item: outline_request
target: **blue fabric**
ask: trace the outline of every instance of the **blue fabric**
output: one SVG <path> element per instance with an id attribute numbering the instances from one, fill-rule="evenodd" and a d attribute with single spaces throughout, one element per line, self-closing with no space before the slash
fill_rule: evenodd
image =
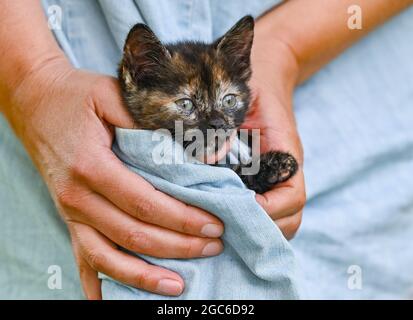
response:
<path id="1" fill-rule="evenodd" d="M 188 161 L 181 146 L 173 141 L 170 135 L 152 131 L 116 129 L 116 142 L 112 149 L 129 168 L 143 177 L 158 189 L 187 203 L 204 209 L 220 218 L 225 223 L 225 233 L 222 238 L 226 249 L 220 256 L 210 258 L 185 260 L 144 257 L 150 263 L 163 266 L 182 275 L 186 284 L 185 292 L 178 299 L 294 299 L 299 297 L 294 256 L 290 246 L 274 223 L 256 201 L 254 192 L 246 188 L 239 177 L 229 168 L 212 166 Z M 158 299 L 160 296 L 119 284 L 103 275 L 102 287 L 103 299 Z M 154 155 L 161 146 L 164 159 L 171 159 L 174 161 L 159 164 Z M 185 157 L 185 163 L 178 162 Z"/>
<path id="2" fill-rule="evenodd" d="M 292 244 L 305 276 L 302 282 L 313 298 L 364 299 L 368 298 L 383 299 L 413 298 L 413 251 L 411 247 L 413 240 L 413 82 L 413 8 L 410 8 L 343 54 L 295 92 L 295 112 L 305 152 L 305 172 L 308 200 L 305 208 L 302 227 Z M 361 289 L 352 288 L 353 265 L 361 271 Z"/>
<path id="3" fill-rule="evenodd" d="M 356 299 L 371 298 L 413 298 L 413 251 L 409 247 L 413 237 L 413 130 L 413 89 L 411 82 L 413 75 L 413 9 L 409 9 L 364 39 L 323 69 L 295 92 L 295 113 L 305 152 L 305 171 L 308 199 L 301 228 L 297 236 L 291 243 L 297 261 L 301 270 L 298 284 L 304 288 L 310 298 Z M 44 185 L 24 150 L 3 118 L 0 117 L 0 229 L 0 298 L 81 298 L 80 285 L 71 253 L 69 238 L 63 224 L 60 220 Z M 242 15 L 249 13 L 258 16 L 278 1 L 221 1 L 217 0 L 137 1 L 116 1 L 44 0 L 45 7 L 52 4 L 60 5 L 63 10 L 62 30 L 54 30 L 56 38 L 72 62 L 77 67 L 114 75 L 120 56 L 124 37 L 132 24 L 139 21 L 148 23 L 164 41 L 186 38 L 209 40 L 221 34 Z M 47 286 L 47 270 L 50 265 L 61 265 L 63 280 L 61 290 L 50 290 Z M 125 287 L 120 288 L 115 282 L 105 281 L 104 294 L 114 296 L 124 294 Z M 354 269 L 361 284 L 352 287 Z M 129 289 L 128 298 L 140 295 Z"/>

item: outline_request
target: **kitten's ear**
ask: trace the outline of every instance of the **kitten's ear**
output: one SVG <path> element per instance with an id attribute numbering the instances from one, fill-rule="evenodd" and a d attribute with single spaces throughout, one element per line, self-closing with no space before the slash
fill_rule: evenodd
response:
<path id="1" fill-rule="evenodd" d="M 125 42 L 123 60 L 122 65 L 126 67 L 134 79 L 138 80 L 150 72 L 151 73 L 161 66 L 170 58 L 170 54 L 166 48 L 160 41 L 149 27 L 144 24 L 138 23 L 130 31 Z"/>
<path id="2" fill-rule="evenodd" d="M 239 20 L 227 33 L 215 42 L 215 46 L 218 54 L 231 64 L 231 68 L 235 68 L 235 71 L 244 76 L 248 80 L 251 74 L 250 67 L 250 57 L 254 34 L 254 21 L 253 17 L 248 15 Z"/>

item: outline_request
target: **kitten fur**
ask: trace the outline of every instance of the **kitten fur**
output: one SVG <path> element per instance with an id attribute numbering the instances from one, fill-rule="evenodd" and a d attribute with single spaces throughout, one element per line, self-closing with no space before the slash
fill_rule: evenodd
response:
<path id="1" fill-rule="evenodd" d="M 175 121 L 182 121 L 184 132 L 196 129 L 201 130 L 206 137 L 206 129 L 237 130 L 244 120 L 250 106 L 251 94 L 248 84 L 251 76 L 250 57 L 254 31 L 254 19 L 250 16 L 246 16 L 240 20 L 223 36 L 211 44 L 191 41 L 184 41 L 173 44 L 162 44 L 149 27 L 143 24 L 136 24 L 130 31 L 125 42 L 123 57 L 119 67 L 118 75 L 124 102 L 135 123 L 136 128 L 154 130 L 164 128 L 174 133 Z M 242 165 L 233 166 L 232 168 L 249 188 L 259 193 L 266 192 L 276 184 L 285 181 L 296 173 L 298 166 L 296 161 L 290 154 L 271 150 L 260 157 L 260 171 L 255 176 L 241 176 Z M 235 106 L 225 104 L 224 100 L 229 95 L 235 97 L 230 100 L 235 102 Z M 183 99 L 191 101 L 190 110 L 181 106 Z M 205 140 L 207 150 L 212 141 Z"/>

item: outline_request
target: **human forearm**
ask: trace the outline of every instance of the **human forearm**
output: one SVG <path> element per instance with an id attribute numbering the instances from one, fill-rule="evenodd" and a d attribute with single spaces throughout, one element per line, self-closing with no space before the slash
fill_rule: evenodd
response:
<path id="1" fill-rule="evenodd" d="M 304 155 L 295 122 L 292 102 L 293 90 L 297 83 L 304 81 L 322 66 L 362 36 L 413 2 L 412 0 L 391 1 L 387 0 L 290 0 L 272 10 L 257 21 L 251 61 L 253 71 L 250 85 L 254 94 L 253 104 L 243 127 L 248 128 L 260 128 L 261 150 L 282 150 L 293 154 L 300 165 L 297 174 L 285 184 L 257 197 L 258 201 L 283 231 L 287 238 L 291 238 L 299 227 L 306 198 L 303 168 Z M 347 27 L 348 7 L 355 4 L 360 5 L 363 13 L 363 30 L 352 30 Z"/>
<path id="2" fill-rule="evenodd" d="M 74 69 L 69 63 L 55 42 L 47 25 L 39 1 L 29 0 L 2 0 L 0 6 L 0 55 L 0 107 L 39 170 L 62 217 L 67 224 L 86 297 L 93 299 L 100 298 L 100 283 L 96 272 L 102 272 L 124 283 L 164 295 L 180 295 L 184 286 L 183 279 L 176 273 L 148 264 L 144 261 L 118 250 L 119 246 L 135 252 L 163 258 L 192 258 L 219 254 L 223 248 L 220 240 L 224 227 L 220 221 L 203 210 L 185 204 L 157 190 L 142 178 L 126 168 L 112 152 L 113 126 L 133 128 L 133 122 L 123 105 L 117 78 Z"/>
<path id="3" fill-rule="evenodd" d="M 413 0 L 399 0 L 395 1 L 379 0 L 289 0 L 259 19 L 256 29 L 256 48 L 255 53 L 258 58 L 264 52 L 269 53 L 274 45 L 274 51 L 284 45 L 286 50 L 290 50 L 295 58 L 298 65 L 297 72 L 297 81 L 301 82 L 305 80 L 348 47 L 372 30 L 413 3 Z M 362 29 L 350 29 L 347 24 L 349 17 L 348 8 L 353 5 L 358 5 L 362 11 Z"/>
<path id="4" fill-rule="evenodd" d="M 1 58 L 0 63 L 0 111 L 9 114 L 12 103 L 10 101 L 16 90 L 23 80 L 40 68 L 49 61 L 55 59 L 65 60 L 64 55 L 55 41 L 48 27 L 41 5 L 40 1 L 36 0 L 24 1 L 26 0 L 17 0 L 11 1 L 7 0 L 0 3 L 0 19 L 2 26 L 0 29 L 0 54 Z"/>

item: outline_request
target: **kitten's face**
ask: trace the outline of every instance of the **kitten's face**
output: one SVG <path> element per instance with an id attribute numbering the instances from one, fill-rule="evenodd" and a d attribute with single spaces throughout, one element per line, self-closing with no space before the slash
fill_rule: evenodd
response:
<path id="1" fill-rule="evenodd" d="M 250 64 L 250 55 L 253 37 L 254 22 L 252 17 L 247 16 L 242 19 L 222 37 L 212 44 L 206 44 L 194 42 L 184 42 L 173 45 L 162 45 L 151 30 L 147 26 L 140 24 L 136 25 L 130 32 L 125 43 L 124 56 L 119 69 L 119 76 L 126 105 L 138 128 L 147 129 L 158 129 L 163 128 L 173 130 L 177 121 L 182 121 L 185 130 L 199 129 L 204 132 L 208 129 L 236 129 L 243 121 L 250 102 L 250 93 L 247 83 L 251 75 Z"/>

